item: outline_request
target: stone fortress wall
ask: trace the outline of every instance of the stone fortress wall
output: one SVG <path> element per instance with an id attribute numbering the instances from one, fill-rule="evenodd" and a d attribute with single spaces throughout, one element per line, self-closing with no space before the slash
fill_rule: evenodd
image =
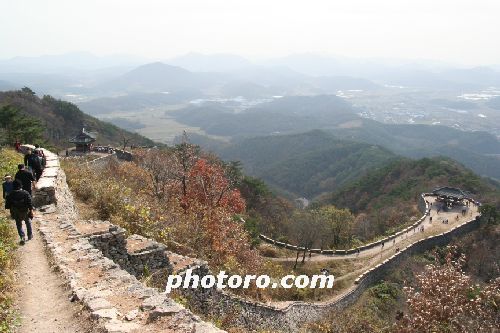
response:
<path id="1" fill-rule="evenodd" d="M 371 249 L 375 247 L 379 247 L 383 243 L 387 243 L 400 236 L 415 230 L 424 222 L 429 213 L 429 206 L 424 197 L 432 195 L 431 193 L 424 193 L 420 195 L 418 205 L 419 210 L 423 213 L 423 216 L 410 226 L 404 229 L 390 235 L 384 238 L 368 244 L 358 247 L 345 250 L 338 249 L 334 250 L 312 249 L 308 249 L 307 252 L 319 254 L 332 255 L 348 255 L 353 254 Z M 276 246 L 292 250 L 303 250 L 305 248 L 287 243 L 281 242 L 266 236 L 260 233 L 259 238 L 263 241 Z"/>
<path id="2" fill-rule="evenodd" d="M 241 326 L 250 331 L 255 331 L 264 329 L 276 331 L 297 332 L 302 324 L 321 319 L 331 312 L 343 309 L 354 302 L 364 290 L 379 280 L 409 256 L 449 243 L 455 237 L 465 234 L 479 225 L 479 216 L 455 227 L 447 232 L 416 241 L 376 266 L 366 271 L 357 278 L 354 285 L 343 295 L 334 301 L 313 303 L 296 301 L 280 308 L 242 298 L 217 288 L 177 289 L 178 293 L 187 301 L 191 310 L 202 315 L 225 320 L 233 325 Z M 71 239 L 78 239 L 78 244 L 73 245 L 80 250 L 85 251 L 103 265 L 120 270 L 123 281 L 133 281 L 131 287 L 141 291 L 140 296 L 148 295 L 140 308 L 142 318 L 147 317 L 150 323 L 154 318 L 177 315 L 196 319 L 185 320 L 192 326 L 199 329 L 192 332 L 216 332 L 221 331 L 208 324 L 203 322 L 176 303 L 167 295 L 155 289 L 146 287 L 137 280 L 146 270 L 153 274 L 163 269 L 169 274 L 184 274 L 190 268 L 201 277 L 211 273 L 206 262 L 167 251 L 164 245 L 137 235 L 127 236 L 125 230 L 106 221 L 64 222 L 59 221 L 60 227 L 70 231 Z M 58 161 L 51 162 L 58 170 L 45 173 L 34 197 L 40 197 L 39 205 L 57 204 L 58 197 L 64 196 L 67 205 L 73 206 L 73 200 L 65 181 L 64 172 L 58 168 Z M 331 250 L 311 249 L 311 253 L 345 255 L 370 249 L 418 227 L 424 220 L 430 210 L 422 194 L 419 204 L 424 215 L 411 226 L 381 240 L 358 248 L 346 250 Z M 86 295 L 72 274 L 67 274 L 70 278 L 70 283 L 76 298 L 83 301 L 91 310 L 100 311 L 92 307 L 92 300 L 102 298 L 96 295 L 92 298 Z M 63 253 L 59 253 L 51 238 L 49 228 L 43 226 L 41 230 L 45 240 L 63 271 L 65 259 Z M 104 317 L 108 326 L 140 328 L 145 323 L 123 320 L 123 316 Z M 262 240 L 297 251 L 297 247 L 290 244 L 280 243 L 261 234 Z M 120 159 L 131 160 L 131 153 L 114 155 Z M 96 160 L 96 164 L 102 161 Z"/>
<path id="3" fill-rule="evenodd" d="M 260 329 L 281 330 L 292 332 L 299 330 L 301 324 L 321 319 L 333 311 L 342 310 L 351 304 L 369 287 L 381 279 L 394 268 L 398 267 L 400 263 L 412 255 L 426 251 L 438 246 L 447 245 L 453 238 L 467 233 L 479 226 L 479 216 L 454 227 L 448 232 L 426 238 L 412 243 L 378 265 L 366 271 L 356 279 L 354 287 L 335 301 L 313 303 L 296 301 L 283 308 L 279 308 L 240 298 L 215 288 L 211 290 L 201 289 L 183 291 L 191 301 L 190 303 L 192 307 L 203 313 L 208 313 L 215 316 L 221 316 L 231 312 L 235 323 L 254 330 Z M 206 274 L 207 267 L 200 267 L 199 275 Z M 372 245 L 366 249 L 376 246 Z"/>

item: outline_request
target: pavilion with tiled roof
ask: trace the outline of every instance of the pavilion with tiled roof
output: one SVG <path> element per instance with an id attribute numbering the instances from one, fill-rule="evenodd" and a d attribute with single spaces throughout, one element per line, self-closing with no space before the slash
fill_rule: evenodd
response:
<path id="1" fill-rule="evenodd" d="M 90 152 L 92 147 L 92 144 L 96 141 L 96 137 L 94 134 L 87 132 L 83 127 L 81 131 L 81 132 L 77 135 L 69 140 L 69 142 L 75 144 L 76 148 L 76 151 L 81 152 Z"/>
<path id="2" fill-rule="evenodd" d="M 463 200 L 468 198 L 469 197 L 465 192 L 460 189 L 452 187 L 444 186 L 446 187 L 441 187 L 434 189 L 432 193 L 437 196 L 437 200 L 451 204 L 460 204 L 464 201 Z"/>

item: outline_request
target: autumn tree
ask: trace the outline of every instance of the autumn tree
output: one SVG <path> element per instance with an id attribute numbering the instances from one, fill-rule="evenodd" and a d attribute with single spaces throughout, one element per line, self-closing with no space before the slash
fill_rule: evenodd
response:
<path id="1" fill-rule="evenodd" d="M 463 272 L 462 268 L 465 262 L 465 256 L 456 257 L 455 252 L 451 251 L 446 255 L 445 265 L 436 264 L 428 265 L 423 273 L 417 276 L 416 287 L 404 287 L 408 297 L 408 304 L 409 312 L 394 326 L 394 332 L 410 333 L 425 332 L 493 332 L 500 329 L 500 319 L 498 306 L 500 299 L 500 278 L 495 279 L 491 284 L 481 287 L 473 283 L 472 279 Z"/>
<path id="2" fill-rule="evenodd" d="M 130 143 L 133 139 L 133 137 L 129 134 L 124 131 L 125 130 L 120 130 L 119 133 L 122 150 L 125 151 L 127 146 L 131 144 Z"/>
<path id="3" fill-rule="evenodd" d="M 301 252 L 303 253 L 302 262 L 303 264 L 305 261 L 306 252 L 311 249 L 314 244 L 321 240 L 322 236 L 327 231 L 327 227 L 324 217 L 316 211 L 308 211 L 298 210 L 292 215 L 290 227 L 292 236 L 298 246 L 294 269 L 296 268 L 299 256 Z"/>
<path id="4" fill-rule="evenodd" d="M 344 244 L 348 243 L 351 236 L 351 232 L 354 221 L 354 215 L 347 209 L 339 209 L 332 205 L 328 205 L 320 208 L 319 212 L 325 220 L 328 226 L 328 233 L 331 237 L 331 244 L 336 248 Z"/>
<path id="5" fill-rule="evenodd" d="M 180 171 L 179 178 L 181 182 L 182 186 L 182 192 L 185 197 L 187 195 L 188 187 L 187 180 L 189 172 L 196 162 L 200 154 L 200 150 L 199 146 L 194 145 L 189 142 L 186 131 L 184 132 L 181 143 L 175 146 L 174 149 L 175 155 L 180 166 Z"/>
<path id="6" fill-rule="evenodd" d="M 162 149 L 138 150 L 135 154 L 136 163 L 146 171 L 152 194 L 158 200 L 168 200 L 173 195 L 177 193 L 181 171 L 174 153 L 170 150 Z"/>
<path id="7" fill-rule="evenodd" d="M 210 208 L 222 207 L 226 208 L 233 213 L 240 213 L 244 211 L 245 207 L 245 203 L 238 189 L 232 186 L 231 181 L 227 178 L 222 166 L 214 163 L 209 163 L 205 158 L 199 158 L 191 169 L 188 176 L 189 189 L 187 190 L 186 197 L 187 201 L 195 200 Z"/>
<path id="8" fill-rule="evenodd" d="M 137 149 L 134 153 L 134 160 L 130 162 L 112 160 L 107 166 L 98 170 L 89 168 L 84 169 L 79 165 L 67 166 L 69 184 L 80 198 L 85 198 L 99 211 L 99 216 L 124 227 L 129 231 L 155 239 L 166 244 L 169 248 L 184 254 L 198 257 L 208 261 L 213 269 L 222 269 L 237 274 L 261 274 L 262 260 L 257 251 L 251 246 L 251 238 L 245 227 L 245 222 L 239 215 L 245 213 L 245 202 L 238 188 L 243 177 L 239 163 L 234 162 L 226 163 L 214 156 L 200 151 L 199 147 L 192 145 L 186 141 L 174 147 L 162 149 Z"/>

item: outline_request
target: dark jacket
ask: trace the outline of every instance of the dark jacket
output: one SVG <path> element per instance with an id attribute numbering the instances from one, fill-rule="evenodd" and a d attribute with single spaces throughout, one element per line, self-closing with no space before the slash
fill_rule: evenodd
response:
<path id="1" fill-rule="evenodd" d="M 19 208 L 24 209 L 33 209 L 32 199 L 30 194 L 26 191 L 21 189 L 19 190 L 15 190 L 10 193 L 6 198 L 5 203 L 5 209 Z"/>
<path id="2" fill-rule="evenodd" d="M 13 188 L 13 183 L 12 181 L 10 182 L 3 182 L 2 186 L 3 194 L 3 198 L 5 199 L 7 195 L 11 192 L 12 192 Z"/>
<path id="3" fill-rule="evenodd" d="M 27 191 L 31 193 L 32 182 L 36 180 L 35 179 L 32 173 L 26 170 L 20 170 L 16 173 L 15 178 L 16 180 L 20 180 L 22 184 L 22 188 Z"/>
<path id="4" fill-rule="evenodd" d="M 38 156 L 41 167 L 43 170 L 46 166 L 46 160 L 44 156 Z"/>
<path id="5" fill-rule="evenodd" d="M 30 154 L 26 154 L 24 158 L 25 165 L 28 167 L 29 167 L 34 170 L 41 170 L 42 166 L 41 165 L 40 159 L 39 159 L 37 154 L 32 153 Z"/>

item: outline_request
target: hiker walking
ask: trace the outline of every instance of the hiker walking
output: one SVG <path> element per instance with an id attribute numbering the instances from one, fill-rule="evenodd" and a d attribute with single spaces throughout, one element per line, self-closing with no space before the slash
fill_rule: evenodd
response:
<path id="1" fill-rule="evenodd" d="M 35 148 L 35 153 L 39 160 L 40 165 L 41 169 L 41 173 L 43 173 L 44 168 L 45 170 L 46 163 L 46 159 L 43 150 L 39 148 L 37 148 L 36 150 Z"/>
<path id="2" fill-rule="evenodd" d="M 19 164 L 18 167 L 18 171 L 15 176 L 15 179 L 20 181 L 22 185 L 22 188 L 30 194 L 31 197 L 32 193 L 32 189 L 33 183 L 37 181 L 36 180 L 32 173 L 27 170 L 24 164 Z"/>
<path id="3" fill-rule="evenodd" d="M 11 217 L 15 220 L 18 233 L 21 239 L 20 244 L 24 245 L 26 240 L 24 232 L 22 226 L 22 221 L 24 221 L 26 225 L 28 240 L 30 240 L 33 238 L 30 218 L 34 217 L 33 216 L 33 208 L 31 196 L 28 192 L 22 189 L 22 184 L 19 180 L 13 181 L 13 190 L 6 198 L 5 204 L 5 208 L 10 210 Z"/>
<path id="4" fill-rule="evenodd" d="M 24 164 L 28 170 L 29 171 L 31 171 L 31 169 L 29 165 L 28 164 L 28 160 L 32 154 L 32 149 L 27 147 L 26 152 L 24 156 Z"/>
<path id="5" fill-rule="evenodd" d="M 34 153 L 31 149 L 27 149 L 27 153 L 24 157 L 24 164 L 33 174 L 36 178 L 37 181 L 41 176 L 42 172 L 42 167 L 37 153 Z"/>
<path id="6" fill-rule="evenodd" d="M 11 176 L 9 175 L 5 175 L 4 180 L 4 181 L 2 184 L 3 195 L 3 199 L 5 199 L 10 192 L 12 192 L 13 188 L 13 181 Z"/>

